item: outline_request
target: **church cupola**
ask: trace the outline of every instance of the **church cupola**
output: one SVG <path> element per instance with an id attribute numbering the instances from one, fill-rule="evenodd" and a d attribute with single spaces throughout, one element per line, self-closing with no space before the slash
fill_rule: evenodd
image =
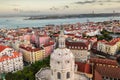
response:
<path id="1" fill-rule="evenodd" d="M 59 37 L 59 48 L 55 49 L 54 51 L 51 55 L 50 59 L 51 73 L 51 80 L 74 80 L 74 72 L 75 66 L 74 68 L 75 62 L 74 55 L 73 54 L 70 50 L 65 47 L 65 39 L 64 34 L 62 29 Z"/>
<path id="2" fill-rule="evenodd" d="M 61 32 L 59 36 L 59 48 L 65 48 L 65 40 L 64 31 L 62 29 Z"/>

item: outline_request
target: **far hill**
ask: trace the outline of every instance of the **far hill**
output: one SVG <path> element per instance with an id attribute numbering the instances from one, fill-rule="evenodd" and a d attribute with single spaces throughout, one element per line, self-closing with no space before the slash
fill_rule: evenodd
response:
<path id="1" fill-rule="evenodd" d="M 79 14 L 65 15 L 52 15 L 38 16 L 32 16 L 26 19 L 27 20 L 32 20 L 45 19 L 58 19 L 71 18 L 83 18 L 88 17 L 86 18 L 93 17 L 114 17 L 118 16 L 119 18 L 120 14 L 120 13 L 99 13 L 97 14 Z"/>

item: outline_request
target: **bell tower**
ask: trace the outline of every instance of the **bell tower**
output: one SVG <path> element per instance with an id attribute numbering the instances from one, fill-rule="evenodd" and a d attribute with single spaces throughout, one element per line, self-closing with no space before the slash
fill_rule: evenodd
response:
<path id="1" fill-rule="evenodd" d="M 59 43 L 59 48 L 65 48 L 65 39 L 63 30 L 61 30 L 61 32 L 59 36 L 59 41 L 58 39 Z"/>

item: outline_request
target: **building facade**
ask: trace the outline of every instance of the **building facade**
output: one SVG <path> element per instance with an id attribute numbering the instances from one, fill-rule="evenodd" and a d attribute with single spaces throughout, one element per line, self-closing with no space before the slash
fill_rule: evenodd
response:
<path id="1" fill-rule="evenodd" d="M 23 54 L 23 57 L 24 61 L 28 62 L 29 63 L 35 63 L 33 62 L 38 61 L 44 59 L 45 55 L 45 50 L 41 48 L 35 48 L 30 46 L 20 45 L 20 50 Z"/>
<path id="2" fill-rule="evenodd" d="M 71 50 L 73 54 L 75 57 L 75 61 L 79 61 L 83 62 L 87 61 L 90 55 L 90 51 L 89 51 L 91 47 L 90 41 L 89 43 L 87 40 L 81 40 L 83 39 L 79 40 L 67 39 L 66 42 L 66 47 Z"/>
<path id="3" fill-rule="evenodd" d="M 6 46 L 0 45 L 0 73 L 14 72 L 15 71 L 22 70 L 23 68 L 23 58 L 22 54 L 15 51 L 13 49 Z"/>
<path id="4" fill-rule="evenodd" d="M 105 53 L 111 55 L 115 55 L 120 49 L 120 38 L 116 38 L 110 41 L 109 42 L 104 40 L 98 41 L 97 46 L 97 50 Z"/>

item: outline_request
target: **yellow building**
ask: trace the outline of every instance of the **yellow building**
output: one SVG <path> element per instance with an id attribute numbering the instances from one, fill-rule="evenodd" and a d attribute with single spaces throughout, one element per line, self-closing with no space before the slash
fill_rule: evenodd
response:
<path id="1" fill-rule="evenodd" d="M 45 55 L 45 50 L 40 48 L 35 48 L 28 46 L 20 45 L 20 50 L 23 54 L 23 58 L 24 60 L 25 61 L 29 63 L 35 63 L 33 62 L 38 61 L 44 59 Z"/>
<path id="2" fill-rule="evenodd" d="M 98 41 L 97 48 L 97 50 L 103 52 L 107 54 L 113 55 L 117 54 L 115 53 L 118 52 L 120 49 L 120 38 L 116 38 L 110 41 L 109 42 L 104 40 Z"/>

